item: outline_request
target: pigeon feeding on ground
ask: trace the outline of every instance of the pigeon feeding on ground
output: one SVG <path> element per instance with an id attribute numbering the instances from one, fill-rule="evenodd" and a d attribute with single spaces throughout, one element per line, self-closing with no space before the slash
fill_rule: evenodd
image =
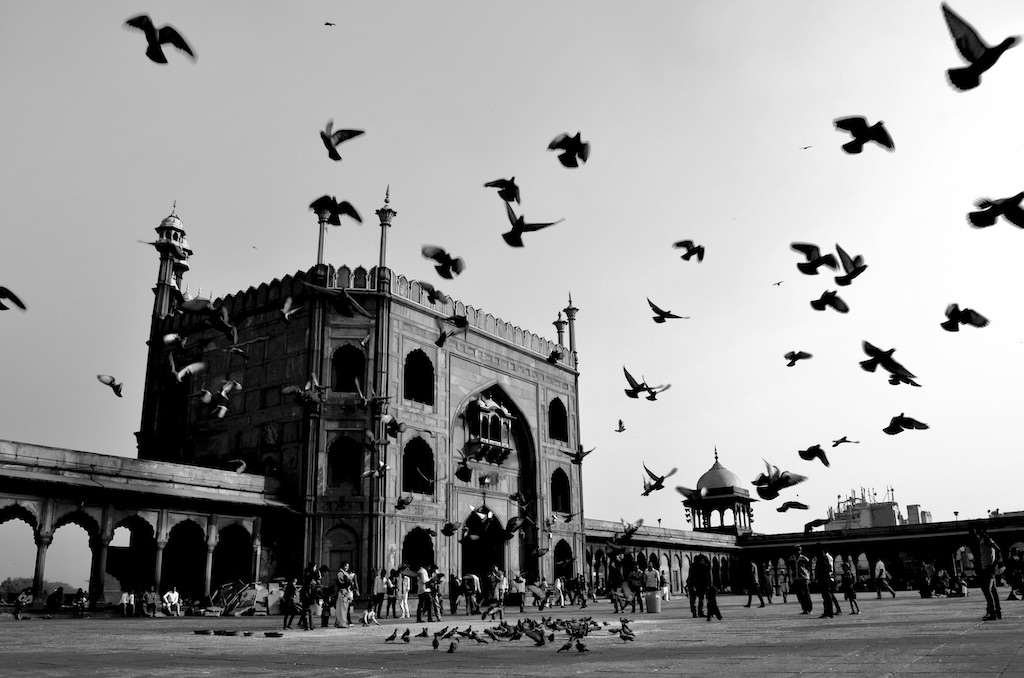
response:
<path id="1" fill-rule="evenodd" d="M 548 150 L 559 150 L 563 151 L 559 156 L 559 160 L 564 167 L 571 168 L 575 168 L 588 160 L 590 151 L 590 143 L 581 141 L 581 133 L 577 132 L 574 136 L 570 137 L 567 133 L 560 134 L 548 145 Z"/>
<path id="2" fill-rule="evenodd" d="M 325 129 L 319 133 L 323 143 L 328 152 L 330 158 L 335 161 L 341 161 L 342 159 L 338 152 L 336 147 L 346 140 L 362 135 L 365 131 L 347 129 L 337 130 L 333 130 L 333 120 L 328 120 Z"/>
<path id="3" fill-rule="evenodd" d="M 894 151 L 894 142 L 881 121 L 869 126 L 865 118 L 860 116 L 854 116 L 845 118 L 838 118 L 834 122 L 836 128 L 850 133 L 854 139 L 842 145 L 842 149 L 849 154 L 857 154 L 861 153 L 865 144 L 873 141 L 890 151 Z"/>
<path id="4" fill-rule="evenodd" d="M 779 512 L 785 512 L 791 509 L 807 510 L 809 506 L 800 502 L 794 501 L 785 501 L 781 506 L 776 509 Z"/>
<path id="5" fill-rule="evenodd" d="M 684 240 L 673 243 L 673 248 L 683 248 L 687 251 L 680 257 L 685 261 L 689 261 L 691 257 L 696 256 L 698 262 L 702 262 L 704 257 L 705 248 L 701 245 L 695 245 L 692 240 Z"/>
<path id="6" fill-rule="evenodd" d="M 836 243 L 836 248 L 839 255 L 840 262 L 844 271 L 844 275 L 836 276 L 835 281 L 839 286 L 849 286 L 854 279 L 866 270 L 867 266 L 862 255 L 857 255 L 851 258 L 845 250 Z"/>
<path id="7" fill-rule="evenodd" d="M 798 361 L 812 358 L 814 355 L 801 351 L 790 351 L 784 355 L 784 358 L 789 361 L 787 364 L 788 368 L 794 366 Z"/>
<path id="8" fill-rule="evenodd" d="M 805 460 L 810 461 L 816 458 L 820 459 L 824 465 L 829 468 L 830 464 L 825 453 L 819 444 L 816 444 L 804 450 L 799 450 L 798 455 Z"/>
<path id="9" fill-rule="evenodd" d="M 6 287 L 0 287 L 0 311 L 9 310 L 9 307 L 2 302 L 5 301 L 9 301 L 22 310 L 26 310 L 26 305 L 20 300 L 21 299 Z"/>
<path id="10" fill-rule="evenodd" d="M 115 395 L 120 398 L 122 397 L 122 390 L 123 384 L 116 381 L 114 377 L 107 375 L 97 375 L 97 379 L 102 383 L 110 387 Z"/>
<path id="11" fill-rule="evenodd" d="M 525 222 L 525 217 L 521 215 L 517 218 L 509 202 L 505 202 L 506 209 L 508 218 L 512 226 L 511 230 L 503 234 L 502 237 L 509 246 L 519 248 L 523 247 L 522 234 L 529 232 L 533 232 L 561 223 L 565 219 L 560 219 L 554 222 L 532 223 Z"/>
<path id="12" fill-rule="evenodd" d="M 653 318 L 654 322 L 659 324 L 663 323 L 668 319 L 689 319 L 689 316 L 678 316 L 670 311 L 666 311 L 656 306 L 648 297 L 647 299 L 648 303 L 654 313 L 656 314 Z"/>
<path id="13" fill-rule="evenodd" d="M 887 435 L 895 435 L 900 433 L 905 430 L 909 430 L 913 429 L 920 430 L 928 429 L 929 425 L 909 417 L 905 417 L 905 413 L 902 413 L 892 418 L 889 425 L 882 429 Z"/>
<path id="14" fill-rule="evenodd" d="M 979 211 L 969 212 L 967 216 L 968 221 L 974 228 L 986 228 L 994 225 L 999 216 L 1002 216 L 1013 225 L 1019 228 L 1024 228 L 1024 211 L 1021 207 L 1021 203 L 1024 198 L 1024 191 L 1012 197 L 996 199 L 980 198 L 975 202 L 975 206 L 979 208 Z"/>
<path id="15" fill-rule="evenodd" d="M 484 184 L 484 187 L 491 188 L 497 188 L 499 197 L 507 202 L 513 202 L 520 203 L 520 190 L 515 181 L 514 175 L 511 179 L 498 179 Z"/>
<path id="16" fill-rule="evenodd" d="M 794 242 L 790 244 L 792 249 L 803 254 L 807 257 L 807 262 L 801 262 L 797 264 L 798 270 L 807 275 L 817 275 L 819 267 L 826 266 L 836 271 L 839 265 L 835 255 L 830 253 L 826 255 L 822 255 L 819 247 L 809 243 Z"/>
<path id="17" fill-rule="evenodd" d="M 318 217 L 326 214 L 328 224 L 339 226 L 341 225 L 340 216 L 345 215 L 349 216 L 357 222 L 362 223 L 361 217 L 352 205 L 347 201 L 338 201 L 333 196 L 323 195 L 312 202 L 309 207 L 313 211 L 317 213 Z"/>
<path id="18" fill-rule="evenodd" d="M 663 489 L 665 479 L 675 474 L 678 469 L 674 467 L 668 473 L 663 476 L 660 476 L 654 473 L 644 464 L 643 465 L 644 469 L 653 482 L 647 483 L 646 481 L 644 484 L 645 489 L 641 496 L 649 496 L 651 492 Z"/>
<path id="19" fill-rule="evenodd" d="M 942 8 L 947 25 L 957 48 L 963 58 L 970 64 L 966 67 L 949 69 L 947 75 L 951 84 L 960 91 L 967 91 L 980 85 L 980 76 L 994 65 L 1005 51 L 1017 43 L 1019 38 L 1015 36 L 1008 37 L 994 47 L 987 46 L 975 29 L 943 3 Z"/>
<path id="20" fill-rule="evenodd" d="M 840 313 L 844 314 L 849 312 L 849 306 L 838 296 L 836 291 L 827 291 L 823 293 L 819 299 L 810 301 L 810 305 L 817 311 L 824 311 L 826 307 L 830 307 Z"/>
<path id="21" fill-rule="evenodd" d="M 959 332 L 959 325 L 968 325 L 979 328 L 987 326 L 989 322 L 986 318 L 972 309 L 966 308 L 961 309 L 955 302 L 947 307 L 945 313 L 947 320 L 939 325 L 948 332 Z"/>
<path id="22" fill-rule="evenodd" d="M 435 269 L 440 276 L 446 279 L 452 279 L 459 274 L 465 269 L 465 263 L 462 258 L 452 257 L 443 249 L 439 247 L 431 245 L 424 245 L 421 250 L 422 255 L 426 258 L 431 259 L 436 263 Z"/>
<path id="23" fill-rule="evenodd" d="M 148 44 L 146 54 L 153 62 L 160 64 L 169 63 L 162 49 L 162 44 L 170 44 L 189 55 L 195 61 L 196 57 L 192 49 L 176 29 L 169 25 L 165 25 L 157 29 L 148 15 L 143 14 L 129 19 L 125 22 L 126 26 L 141 30 L 145 35 Z"/>

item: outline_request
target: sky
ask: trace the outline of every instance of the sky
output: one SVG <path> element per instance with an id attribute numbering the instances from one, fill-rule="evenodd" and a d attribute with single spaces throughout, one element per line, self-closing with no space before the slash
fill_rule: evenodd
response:
<path id="1" fill-rule="evenodd" d="M 852 490 L 893 488 L 899 505 L 918 504 L 938 521 L 1018 510 L 1020 376 L 1024 363 L 1024 323 L 1016 287 L 1024 234 L 1003 220 L 987 230 L 971 229 L 965 217 L 978 197 L 1003 198 L 1022 191 L 1018 83 L 1024 79 L 1024 49 L 1010 49 L 972 92 L 959 93 L 946 82 L 945 69 L 962 66 L 937 2 L 809 2 L 587 2 L 552 3 L 408 2 L 200 3 L 4 3 L 0 25 L 0 199 L 5 221 L 0 278 L 29 308 L 0 312 L 0 439 L 135 457 L 158 253 L 143 244 L 175 204 L 194 253 L 186 280 L 192 293 L 226 295 L 314 265 L 319 227 L 308 203 L 325 192 L 351 202 L 365 219 L 327 232 L 327 260 L 336 266 L 375 265 L 379 235 L 375 216 L 388 186 L 396 218 L 388 236 L 388 265 L 398 273 L 439 283 L 452 297 L 549 338 L 571 292 L 577 315 L 582 444 L 595 450 L 583 463 L 586 517 L 687 527 L 674 485 L 693 486 L 715 458 L 748 483 L 770 463 L 810 478 L 773 501 L 755 503 L 755 532 L 796 532 Z M 798 272 L 794 240 L 863 255 L 869 268 L 848 287 Z M 952 6 L 991 44 L 1024 31 L 1024 8 L 1011 0 L 980 0 Z M 525 248 L 510 249 L 499 236 L 509 228 L 502 201 L 484 182 L 516 176 L 527 221 L 566 221 L 524 237 Z M 122 25 L 140 12 L 177 28 L 194 49 L 197 61 L 168 46 L 166 66 L 146 59 L 144 35 Z M 847 155 L 833 119 L 855 115 L 885 122 L 896 152 L 869 143 L 861 155 Z M 895 353 L 923 387 L 895 386 L 858 368 L 863 340 Z M 556 135 L 579 131 L 592 148 L 585 166 L 566 170 L 546 147 Z M 419 248 L 429 242 L 465 259 L 466 271 L 451 283 L 439 280 Z M 947 334 L 938 325 L 953 302 L 982 312 L 992 324 Z M 330 162 L 317 133 L 328 121 L 366 133 L 339 146 L 342 162 Z M 654 401 L 626 399 L 623 369 L 673 387 Z M 643 463 L 660 474 L 679 468 L 664 490 L 641 498 Z M 881 431 L 901 411 L 931 428 L 888 437 Z M 815 312 L 807 302 L 836 289 L 852 310 Z M 684 262 L 671 244 L 686 238 L 706 246 L 705 260 Z M 832 466 L 801 460 L 796 451 L 824 444 Z M 654 324 L 646 299 L 687 318 Z M 95 375 L 112 374 L 125 384 L 119 400 Z M 808 512 L 776 512 L 786 498 L 810 504 Z M 793 349 L 814 354 L 790 369 L 782 355 Z M 830 448 L 843 434 L 860 444 Z"/>

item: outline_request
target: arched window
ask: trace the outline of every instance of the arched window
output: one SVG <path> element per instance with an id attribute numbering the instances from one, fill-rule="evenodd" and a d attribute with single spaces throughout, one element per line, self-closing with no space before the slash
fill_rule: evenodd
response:
<path id="1" fill-rule="evenodd" d="M 551 486 L 550 491 L 552 512 L 571 513 L 570 488 L 569 480 L 565 472 L 560 467 L 553 472 L 551 479 Z"/>
<path id="2" fill-rule="evenodd" d="M 351 492 L 358 492 L 363 468 L 363 445 L 347 436 L 341 436 L 331 443 L 328 449 L 327 472 L 327 480 L 330 487 L 347 489 Z"/>
<path id="3" fill-rule="evenodd" d="M 559 398 L 555 398 L 550 402 L 548 414 L 549 435 L 551 439 L 568 443 L 568 423 L 566 409 Z"/>
<path id="4" fill-rule="evenodd" d="M 420 437 L 411 439 L 404 449 L 402 466 L 403 472 L 403 492 L 411 492 L 430 495 L 434 494 L 434 456 L 428 444 Z"/>
<path id="5" fill-rule="evenodd" d="M 489 431 L 488 438 L 499 443 L 503 441 L 502 434 L 502 425 L 500 417 L 496 414 L 495 414 L 490 417 Z"/>
<path id="6" fill-rule="evenodd" d="M 365 375 L 365 357 L 362 350 L 351 344 L 347 344 L 337 348 L 332 357 L 332 380 L 331 387 L 334 392 L 357 392 L 356 381 L 358 379 L 362 387 L 363 392 L 367 393 Z"/>
<path id="7" fill-rule="evenodd" d="M 407 354 L 404 367 L 404 395 L 406 399 L 433 406 L 434 402 L 434 367 L 429 357 L 421 349 L 416 349 Z"/>

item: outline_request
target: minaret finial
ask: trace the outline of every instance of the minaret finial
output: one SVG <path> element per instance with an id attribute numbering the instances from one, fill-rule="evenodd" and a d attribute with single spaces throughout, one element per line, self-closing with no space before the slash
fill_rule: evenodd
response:
<path id="1" fill-rule="evenodd" d="M 717 451 L 717 445 L 715 445 L 714 450 L 714 455 L 715 463 L 719 463 L 719 459 Z"/>
<path id="2" fill-rule="evenodd" d="M 172 204 L 172 216 L 176 215 L 176 199 L 175 199 Z"/>
<path id="3" fill-rule="evenodd" d="M 385 205 L 388 205 L 390 201 L 389 199 L 390 185 L 388 184 L 386 188 Z"/>

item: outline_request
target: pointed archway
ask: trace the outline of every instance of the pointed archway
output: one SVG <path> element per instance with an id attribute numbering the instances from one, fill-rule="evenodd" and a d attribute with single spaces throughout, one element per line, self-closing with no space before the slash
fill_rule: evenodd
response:
<path id="1" fill-rule="evenodd" d="M 567 582 L 575 577 L 575 558 L 571 547 L 563 538 L 555 545 L 554 552 L 554 578 L 564 577 Z"/>
<path id="2" fill-rule="evenodd" d="M 499 519 L 487 507 L 483 506 L 471 512 L 463 522 L 463 532 L 460 540 L 462 547 L 462 575 L 470 573 L 476 574 L 483 580 L 494 565 L 504 571 L 505 534 Z"/>

